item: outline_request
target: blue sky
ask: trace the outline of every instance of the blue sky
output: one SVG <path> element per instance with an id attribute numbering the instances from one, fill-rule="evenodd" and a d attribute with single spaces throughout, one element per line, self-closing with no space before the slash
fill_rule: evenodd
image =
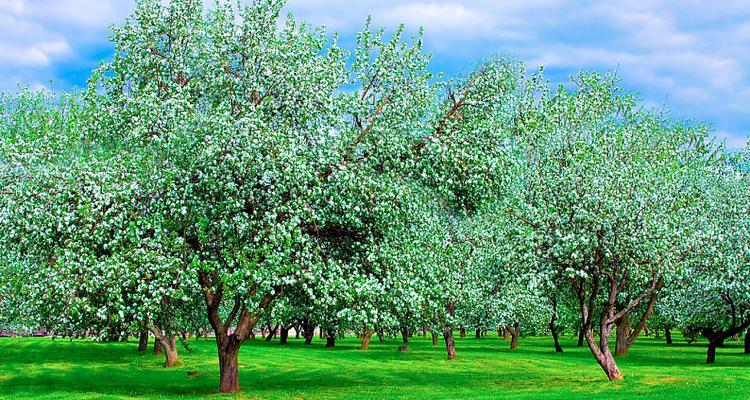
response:
<path id="1" fill-rule="evenodd" d="M 729 148 L 743 147 L 750 130 L 750 4 L 748 0 L 723 0 L 714 2 L 693 0 L 624 0 L 616 1 L 528 0 L 401 1 L 385 0 L 288 0 L 287 9 L 299 17 L 327 27 L 351 39 L 370 13 L 376 25 L 392 28 L 404 22 L 411 30 L 424 25 L 427 48 L 434 53 L 433 70 L 453 75 L 465 72 L 484 57 L 496 54 L 513 54 L 533 68 L 543 64 L 551 81 L 562 81 L 580 69 L 605 71 L 617 69 L 625 87 L 639 92 L 646 106 L 666 105 L 675 117 L 710 122 Z M 56 89 L 83 86 L 90 70 L 113 51 L 108 42 L 108 24 L 121 22 L 133 6 L 132 0 L 0 0 L 0 90 L 13 90 L 18 82 L 46 88 L 52 80 Z"/>

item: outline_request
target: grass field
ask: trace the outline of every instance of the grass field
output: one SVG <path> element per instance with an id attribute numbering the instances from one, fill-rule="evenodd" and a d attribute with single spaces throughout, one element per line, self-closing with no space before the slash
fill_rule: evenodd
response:
<path id="1" fill-rule="evenodd" d="M 458 361 L 447 362 L 442 344 L 434 348 L 426 339 L 413 337 L 410 353 L 399 353 L 397 341 L 373 342 L 369 351 L 359 351 L 356 337 L 338 341 L 335 349 L 326 349 L 320 340 L 307 347 L 298 339 L 283 347 L 276 342 L 250 341 L 242 348 L 240 359 L 242 394 L 228 398 L 257 399 L 382 399 L 399 398 L 422 399 L 563 399 L 586 398 L 609 399 L 750 399 L 750 356 L 742 354 L 741 343 L 729 342 L 727 347 L 719 350 L 716 365 L 704 365 L 705 349 L 702 343 L 688 345 L 678 338 L 673 346 L 665 346 L 661 340 L 641 337 L 631 350 L 631 354 L 618 360 L 626 379 L 621 382 L 608 382 L 586 348 L 575 348 L 572 338 L 563 342 L 566 353 L 553 353 L 550 338 L 523 337 L 518 351 L 508 351 L 508 343 L 493 335 L 482 339 L 469 338 L 457 339 Z M 0 398 L 91 399 L 112 399 L 135 398 L 147 399 L 225 397 L 216 394 L 219 376 L 213 341 L 189 341 L 192 352 L 181 351 L 184 367 L 168 370 L 161 368 L 163 358 L 136 352 L 137 343 L 100 343 L 42 338 L 0 338 Z M 198 371 L 198 376 L 188 376 L 187 371 Z"/>

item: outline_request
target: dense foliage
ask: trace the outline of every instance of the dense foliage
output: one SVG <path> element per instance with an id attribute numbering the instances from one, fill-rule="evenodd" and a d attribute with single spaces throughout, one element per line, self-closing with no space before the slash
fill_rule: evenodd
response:
<path id="1" fill-rule="evenodd" d="M 86 92 L 66 96 L 26 91 L 3 96 L 0 109 L 0 328 L 20 332 L 42 328 L 55 335 L 85 335 L 107 340 L 149 330 L 164 350 L 167 366 L 179 365 L 177 340 L 211 329 L 216 339 L 223 392 L 239 391 L 238 355 L 241 345 L 261 328 L 270 337 L 280 332 L 282 344 L 292 329 L 309 343 L 317 328 L 333 347 L 336 338 L 354 332 L 367 350 L 372 336 L 400 334 L 406 351 L 412 334 L 443 336 L 449 360 L 457 357 L 453 333 L 474 330 L 479 338 L 489 329 L 511 336 L 514 350 L 522 333 L 552 334 L 556 351 L 562 352 L 557 336 L 565 331 L 578 333 L 610 379 L 623 379 L 609 345 L 616 329 L 617 354 L 624 354 L 652 319 L 655 325 L 698 332 L 710 339 L 709 363 L 717 345 L 750 327 L 750 223 L 747 161 L 713 142 L 707 127 L 670 120 L 664 112 L 639 108 L 635 97 L 619 88 L 616 76 L 582 72 L 567 86 L 552 88 L 540 72 L 530 74 L 518 60 L 503 58 L 488 60 L 463 78 L 446 81 L 430 73 L 420 34 L 406 38 L 403 26 L 390 36 L 367 23 L 351 52 L 340 47 L 336 36 L 290 17 L 280 17 L 282 2 L 265 0 L 237 4 L 220 1 L 208 9 L 198 0 L 141 0 L 126 24 L 113 30 L 114 58 L 93 72 Z"/>

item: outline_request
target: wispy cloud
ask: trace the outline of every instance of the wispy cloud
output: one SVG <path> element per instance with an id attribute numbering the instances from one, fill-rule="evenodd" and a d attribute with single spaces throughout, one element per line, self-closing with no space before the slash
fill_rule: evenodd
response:
<path id="1" fill-rule="evenodd" d="M 339 32 L 349 43 L 368 15 L 372 15 L 375 24 L 392 28 L 403 22 L 412 31 L 423 25 L 427 47 L 435 54 L 434 69 L 459 74 L 485 56 L 498 53 L 510 53 L 524 59 L 531 66 L 544 65 L 552 80 L 562 80 L 579 69 L 618 70 L 626 87 L 641 92 L 644 104 L 665 104 L 680 118 L 694 117 L 715 124 L 718 137 L 725 138 L 730 147 L 742 147 L 750 130 L 750 76 L 750 2 L 743 0 L 724 0 L 719 3 L 699 0 L 623 0 L 615 3 L 589 0 L 400 0 L 288 0 L 286 9 L 299 17 Z M 18 80 L 35 85 L 55 79 L 63 86 L 82 85 L 90 69 L 112 49 L 106 41 L 108 24 L 122 20 L 133 5 L 133 1 L 111 0 L 0 0 L 0 89 L 12 88 Z"/>

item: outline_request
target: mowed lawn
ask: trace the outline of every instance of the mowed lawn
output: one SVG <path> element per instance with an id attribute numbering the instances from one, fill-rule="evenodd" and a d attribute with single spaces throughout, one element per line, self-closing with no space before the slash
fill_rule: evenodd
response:
<path id="1" fill-rule="evenodd" d="M 719 350 L 716 365 L 706 367 L 704 342 L 688 345 L 678 337 L 672 346 L 665 346 L 662 340 L 642 337 L 631 350 L 631 354 L 618 360 L 625 377 L 623 382 L 608 382 L 586 348 L 577 348 L 573 339 L 566 337 L 564 354 L 554 353 L 549 337 L 522 337 L 518 351 L 509 351 L 507 341 L 493 335 L 480 339 L 468 337 L 457 339 L 458 361 L 447 362 L 442 343 L 434 348 L 427 339 L 413 337 L 410 353 L 397 352 L 398 340 L 373 341 L 370 351 L 360 351 L 357 338 L 339 340 L 335 349 L 326 349 L 319 338 L 310 347 L 295 339 L 285 346 L 259 339 L 248 341 L 240 355 L 242 393 L 228 398 L 255 399 L 455 399 L 567 399 L 578 398 L 615 399 L 750 399 L 750 356 L 742 354 L 741 343 L 728 341 L 727 347 Z M 0 338 L 0 398 L 91 399 L 114 399 L 133 398 L 150 399 L 218 397 L 218 366 L 214 341 L 189 340 L 190 352 L 180 349 L 184 367 L 169 370 L 161 368 L 163 358 L 136 352 L 137 343 L 96 343 L 91 341 L 41 338 Z M 196 371 L 198 376 L 188 376 L 188 371 Z"/>

